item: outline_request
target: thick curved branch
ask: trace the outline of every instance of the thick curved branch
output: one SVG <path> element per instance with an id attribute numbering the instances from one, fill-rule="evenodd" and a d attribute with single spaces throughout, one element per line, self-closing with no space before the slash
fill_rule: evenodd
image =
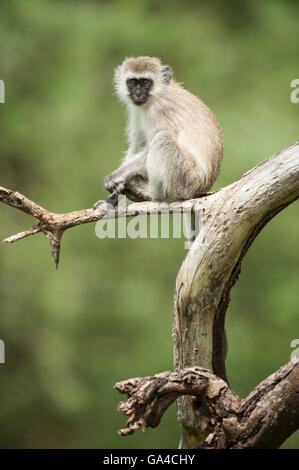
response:
<path id="1" fill-rule="evenodd" d="M 175 348 L 175 370 L 178 371 L 187 367 L 198 366 L 206 368 L 227 381 L 225 367 L 226 345 L 224 327 L 225 315 L 230 299 L 230 291 L 240 272 L 241 262 L 251 244 L 262 229 L 277 213 L 299 198 L 299 143 L 295 143 L 272 156 L 244 175 L 241 179 L 206 198 L 201 217 L 201 229 L 186 257 L 177 276 L 176 287 L 173 336 Z M 187 438 L 183 440 L 183 447 L 189 447 L 190 428 L 194 430 L 191 440 L 197 436 L 199 430 L 204 426 L 199 415 L 194 414 L 189 397 L 183 397 L 178 399 L 178 417 Z"/>
<path id="2" fill-rule="evenodd" d="M 234 418 L 230 416 L 222 420 L 223 434 L 226 438 L 226 442 L 227 448 L 233 448 L 243 449 L 248 448 L 273 449 L 277 448 L 294 432 L 299 428 L 299 356 L 296 357 L 262 382 L 242 401 L 237 414 Z M 219 432 L 216 428 L 212 441 L 214 444 L 219 441 Z"/>
<path id="3" fill-rule="evenodd" d="M 299 409 L 298 405 L 299 385 L 299 357 L 297 361 L 291 361 L 258 385 L 247 398 L 241 399 L 233 393 L 226 382 L 207 369 L 196 367 L 185 369 L 178 373 L 169 371 L 150 377 L 130 379 L 116 384 L 115 388 L 122 393 L 128 395 L 127 401 L 119 403 L 118 409 L 128 416 L 126 427 L 117 432 L 123 436 L 131 434 L 140 428 L 156 427 L 167 409 L 178 397 L 191 396 L 194 413 L 199 411 L 205 416 L 205 425 L 206 437 L 201 444 L 200 448 L 224 448 L 228 449 L 263 448 L 278 448 L 283 441 L 299 427 Z"/>

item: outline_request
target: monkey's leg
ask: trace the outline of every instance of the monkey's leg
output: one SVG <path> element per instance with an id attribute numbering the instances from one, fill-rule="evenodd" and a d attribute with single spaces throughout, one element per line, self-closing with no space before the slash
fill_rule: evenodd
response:
<path id="1" fill-rule="evenodd" d="M 116 191 L 116 192 L 121 193 L 122 187 L 126 185 L 130 181 L 134 175 L 139 174 L 142 176 L 146 176 L 146 159 L 147 153 L 144 151 L 128 157 L 119 168 L 110 174 L 105 177 L 103 185 L 105 189 L 112 193 Z"/>
<path id="2" fill-rule="evenodd" d="M 104 188 L 111 192 L 112 194 L 106 201 L 114 206 L 118 203 L 118 195 L 124 195 L 136 202 L 150 200 L 150 198 L 146 168 L 147 151 L 143 151 L 126 159 L 122 165 L 116 170 L 105 178 L 104 183 Z"/>
<path id="3" fill-rule="evenodd" d="M 127 158 L 119 168 L 105 178 L 103 186 L 112 194 L 104 201 L 100 200 L 94 204 L 94 208 L 98 208 L 104 203 L 112 205 L 114 208 L 118 203 L 119 197 L 123 195 L 136 202 L 150 200 L 150 198 L 146 168 L 146 162 L 147 152 L 143 151 Z"/>
<path id="4" fill-rule="evenodd" d="M 191 155 L 184 154 L 171 136 L 167 131 L 160 131 L 150 143 L 147 161 L 147 170 L 149 182 L 149 186 L 150 194 L 153 200 L 174 200 L 189 199 L 194 197 L 200 186 L 201 179 L 197 165 Z"/>
<path id="5" fill-rule="evenodd" d="M 189 199 L 195 197 L 201 180 L 198 170 L 194 161 L 191 156 L 184 154 L 168 132 L 164 131 L 158 133 L 153 140 L 150 145 L 147 163 L 147 167 L 149 182 L 149 188 L 152 199 L 157 200 L 172 200 Z M 186 240 L 185 247 L 189 249 L 199 232 L 198 219 L 195 214 L 187 213 L 183 213 L 183 219 L 184 235 Z"/>
<path id="6" fill-rule="evenodd" d="M 127 180 L 123 188 L 121 193 L 127 196 L 131 201 L 138 202 L 147 201 L 151 200 L 149 189 L 148 179 L 139 174 L 131 176 L 131 179 Z"/>

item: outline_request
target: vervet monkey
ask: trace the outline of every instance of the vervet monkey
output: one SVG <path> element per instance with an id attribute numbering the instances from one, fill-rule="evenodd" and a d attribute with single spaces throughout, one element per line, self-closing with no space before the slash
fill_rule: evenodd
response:
<path id="1" fill-rule="evenodd" d="M 107 176 L 104 181 L 104 188 L 113 194 L 109 202 L 116 201 L 115 195 L 124 194 L 133 201 L 155 200 L 160 201 L 184 200 L 197 197 L 209 190 L 219 174 L 223 151 L 221 127 L 210 109 L 197 97 L 186 90 L 172 78 L 172 71 L 168 65 L 163 65 L 157 57 L 143 57 L 127 58 L 115 71 L 115 86 L 118 97 L 128 106 L 128 129 L 129 147 L 123 162 L 119 168 Z"/>

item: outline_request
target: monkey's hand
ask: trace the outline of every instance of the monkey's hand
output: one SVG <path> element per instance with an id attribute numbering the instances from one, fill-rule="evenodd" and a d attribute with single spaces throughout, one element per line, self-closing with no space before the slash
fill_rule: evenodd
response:
<path id="1" fill-rule="evenodd" d="M 103 185 L 104 189 L 108 190 L 112 195 L 106 200 L 113 204 L 116 199 L 116 195 L 123 195 L 127 196 L 131 200 L 137 202 L 151 200 L 151 198 L 148 189 L 148 181 L 147 176 L 139 173 L 133 172 L 129 172 L 125 173 L 119 169 L 105 177 Z"/>
<path id="2" fill-rule="evenodd" d="M 103 184 L 104 189 L 105 189 L 111 193 L 118 192 L 116 193 L 121 193 L 124 187 L 125 181 L 122 174 L 117 170 L 110 174 L 105 177 Z"/>

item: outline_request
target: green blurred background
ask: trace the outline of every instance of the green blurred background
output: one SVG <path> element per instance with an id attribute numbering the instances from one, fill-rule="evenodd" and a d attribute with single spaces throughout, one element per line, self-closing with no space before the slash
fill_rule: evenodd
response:
<path id="1" fill-rule="evenodd" d="M 224 158 L 222 172 L 214 188 L 229 184 L 270 155 L 298 139 L 299 106 L 290 102 L 290 82 L 298 76 L 298 2 L 282 0 L 260 1 L 142 1 L 8 0 L 0 3 L 0 77 L 6 83 L 6 103 L 0 106 L 0 133 L 1 185 L 20 191 L 49 210 L 63 212 L 89 207 L 97 200 L 106 196 L 101 186 L 104 176 L 117 167 L 126 146 L 124 132 L 125 114 L 113 93 L 112 71 L 127 55 L 156 55 L 173 68 L 177 80 L 184 83 L 186 88 L 201 97 L 214 111 L 224 130 Z M 180 438 L 173 405 L 158 428 L 122 439 L 115 432 L 126 420 L 115 408 L 121 396 L 112 388 L 115 382 L 129 377 L 149 375 L 172 368 L 172 308 L 176 274 L 186 253 L 183 240 L 97 239 L 93 223 L 68 231 L 64 236 L 59 271 L 55 271 L 47 239 L 40 234 L 13 245 L 2 245 L 0 251 L 1 272 L 0 295 L 0 337 L 6 343 L 6 365 L 0 365 L 0 448 L 175 448 Z M 299 258 L 298 241 L 299 226 L 298 207 L 295 203 L 276 217 L 261 233 L 244 260 L 239 282 L 233 289 L 227 319 L 229 350 L 227 364 L 231 387 L 244 397 L 259 382 L 290 359 L 290 341 L 299 337 L 298 313 Z M 2 204 L 0 210 L 0 239 L 20 231 L 34 223 L 30 217 Z M 283 446 L 299 448 L 298 431 Z"/>

